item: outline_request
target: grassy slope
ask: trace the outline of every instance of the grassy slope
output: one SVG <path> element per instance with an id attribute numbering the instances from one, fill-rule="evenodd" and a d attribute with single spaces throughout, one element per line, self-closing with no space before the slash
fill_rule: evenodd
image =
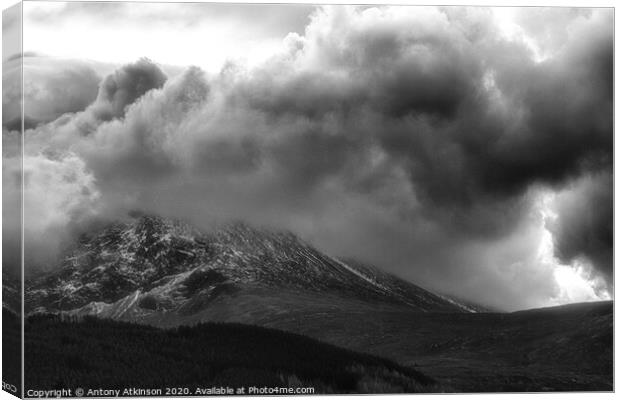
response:
<path id="1" fill-rule="evenodd" d="M 271 299 L 262 292 L 228 299 L 222 298 L 209 307 L 209 313 L 200 317 L 223 321 L 253 324 L 294 332 L 355 351 L 368 352 L 414 368 L 436 379 L 440 385 L 431 390 L 445 390 L 459 392 L 497 391 L 596 390 L 613 390 L 613 303 L 609 302 L 583 304 L 505 314 L 423 314 L 400 309 L 339 303 L 333 299 L 314 299 L 286 297 L 291 303 L 283 304 L 280 298 Z M 349 391 L 333 387 L 334 391 Z"/>
<path id="2" fill-rule="evenodd" d="M 197 323 L 201 320 L 254 324 L 294 332 L 357 351 L 367 352 L 392 359 L 402 364 L 413 366 L 440 381 L 443 387 L 456 392 L 481 391 L 612 390 L 613 357 L 613 302 L 589 303 L 503 314 L 498 313 L 462 314 L 417 313 L 404 307 L 389 307 L 322 296 L 310 297 L 301 293 L 246 290 L 232 295 L 217 298 L 203 312 L 178 318 L 158 315 L 155 319 L 142 322 L 168 326 Z"/>
<path id="3" fill-rule="evenodd" d="M 421 314 L 399 311 L 391 312 L 367 310 L 342 313 L 323 312 L 304 314 L 304 324 L 300 324 L 300 315 L 284 314 L 261 320 L 261 324 L 300 333 L 355 350 L 361 350 L 392 359 L 402 364 L 411 366 L 435 378 L 445 387 L 452 391 L 509 391 L 584 390 L 607 391 L 613 389 L 613 302 L 601 302 L 527 311 L 509 314 Z"/>
<path id="4" fill-rule="evenodd" d="M 141 325 L 88 318 L 80 322 L 61 321 L 51 316 L 30 317 L 26 325 L 26 387 L 30 389 L 71 388 L 179 387 L 244 386 L 313 386 L 317 393 L 363 393 L 438 391 L 433 381 L 413 369 L 400 366 L 394 362 L 336 347 L 303 336 L 270 329 L 238 324 L 216 324 L 212 323 L 166 330 Z"/>

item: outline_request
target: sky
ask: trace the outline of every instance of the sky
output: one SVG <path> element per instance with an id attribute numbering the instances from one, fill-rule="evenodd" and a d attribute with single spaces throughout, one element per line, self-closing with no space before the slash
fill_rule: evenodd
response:
<path id="1" fill-rule="evenodd" d="M 234 220 L 291 231 L 333 256 L 357 258 L 433 290 L 504 310 L 512 310 L 610 298 L 613 288 L 613 17 L 612 9 L 348 6 L 27 2 L 24 6 L 24 57 L 3 54 L 3 85 L 10 88 L 23 60 L 25 79 L 25 234 L 29 269 L 47 269 L 63 246 L 95 220 L 124 218 L 133 209 L 184 219 L 206 229 L 218 222 Z M 3 99 L 3 181 L 11 183 L 17 161 L 7 156 L 16 143 L 14 99 L 8 89 Z"/>

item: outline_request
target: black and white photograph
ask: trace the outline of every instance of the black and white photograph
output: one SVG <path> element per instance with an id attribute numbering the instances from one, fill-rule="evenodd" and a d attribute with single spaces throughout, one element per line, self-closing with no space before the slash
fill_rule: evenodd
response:
<path id="1" fill-rule="evenodd" d="M 19 397 L 129 397 L 451 393 L 614 392 L 614 7 L 361 4 L 25 1 L 3 11 L 2 92 L 2 272 L 3 390 Z"/>

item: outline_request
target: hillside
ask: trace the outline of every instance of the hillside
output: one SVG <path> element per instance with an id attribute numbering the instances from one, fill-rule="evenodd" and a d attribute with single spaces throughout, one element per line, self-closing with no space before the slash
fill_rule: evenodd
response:
<path id="1" fill-rule="evenodd" d="M 104 226 L 85 233 L 51 273 L 28 282 L 26 286 L 26 308 L 30 316 L 30 340 L 34 357 L 51 357 L 59 351 L 76 351 L 86 345 L 67 333 L 73 328 L 100 341 L 92 326 L 100 327 L 112 337 L 116 328 L 124 335 L 129 332 L 128 344 L 138 340 L 145 349 L 157 343 L 164 350 L 168 339 L 181 346 L 177 332 L 203 328 L 212 331 L 214 326 L 258 326 L 299 335 L 355 352 L 368 353 L 420 372 L 438 381 L 438 386 L 421 388 L 400 382 L 392 387 L 393 377 L 372 370 L 371 375 L 391 382 L 374 391 L 424 390 L 460 392 L 601 390 L 613 390 L 613 302 L 589 303 L 511 313 L 499 313 L 445 296 L 437 295 L 375 267 L 352 260 L 336 259 L 321 252 L 290 233 L 253 228 L 245 224 L 226 225 L 210 232 L 203 232 L 177 221 L 144 215 L 132 220 Z M 132 365 L 140 358 L 129 350 L 110 342 L 101 337 L 101 349 L 114 350 L 109 357 L 124 365 Z M 92 366 L 78 355 L 62 368 L 110 369 L 109 379 L 115 380 L 110 366 Z M 326 390 L 345 393 L 348 389 L 323 377 L 318 385 Z M 50 348 L 38 334 L 38 328 L 60 338 L 56 348 Z M 256 369 L 255 358 L 235 364 L 240 368 Z M 261 355 L 263 348 L 251 348 L 246 355 Z M 223 341 L 221 346 L 246 346 L 238 343 Z M 162 354 L 153 363 L 165 363 L 166 355 Z M 81 323 L 70 323 L 65 320 L 84 319 Z M 232 330 L 230 340 L 242 333 Z M 99 350 L 93 350 L 92 357 L 99 357 Z M 176 361 L 173 350 L 166 354 Z M 43 375 L 54 372 L 42 369 Z M 260 336 L 262 331 L 250 330 Z M 235 369 L 235 374 L 247 376 Z"/>
<path id="2" fill-rule="evenodd" d="M 307 336 L 272 329 L 233 323 L 209 323 L 164 330 L 147 326 L 91 318 L 80 319 L 45 315 L 31 316 L 26 323 L 27 379 L 39 388 L 67 385 L 80 381 L 96 387 L 104 382 L 111 387 L 125 387 L 139 381 L 157 388 L 163 383 L 186 386 L 225 385 L 285 385 L 314 386 L 318 393 L 458 392 L 547 391 L 613 391 L 613 303 L 603 302 L 580 304 L 506 314 L 375 313 L 309 315 L 305 318 L 289 314 L 263 323 L 293 332 L 305 332 Z"/>
<path id="3" fill-rule="evenodd" d="M 197 395 L 196 388 L 229 387 L 269 387 L 314 388 L 315 393 L 371 393 L 426 392 L 439 390 L 433 380 L 410 368 L 400 366 L 392 361 L 346 350 L 299 335 L 254 326 L 211 323 L 165 330 L 140 325 L 88 318 L 81 320 L 61 320 L 58 316 L 40 315 L 28 319 L 26 325 L 26 384 L 31 389 L 68 388 L 104 388 L 108 389 L 181 387 L 191 389 L 186 395 Z"/>
<path id="4" fill-rule="evenodd" d="M 366 309 L 355 312 L 323 312 L 308 314 L 294 313 L 275 315 L 271 318 L 261 320 L 262 325 L 300 333 L 337 345 L 382 356 L 412 367 L 436 379 L 447 391 L 462 392 L 528 391 L 608 391 L 613 389 L 613 302 L 575 304 L 510 313 L 480 313 L 472 314 L 420 313 L 395 310 L 370 312 Z"/>

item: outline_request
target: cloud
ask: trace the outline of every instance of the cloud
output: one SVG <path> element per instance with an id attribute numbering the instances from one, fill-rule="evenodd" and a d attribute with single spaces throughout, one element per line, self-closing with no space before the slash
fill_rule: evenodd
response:
<path id="1" fill-rule="evenodd" d="M 75 223 L 96 215 L 99 207 L 97 201 L 100 195 L 92 175 L 86 168 L 82 159 L 71 153 L 61 154 L 52 154 L 48 153 L 25 157 L 23 161 L 24 175 L 24 238 L 25 258 L 24 262 L 31 269 L 46 269 L 51 259 L 54 263 L 56 253 L 71 236 L 72 232 L 66 229 Z"/>
<path id="2" fill-rule="evenodd" d="M 10 131 L 3 127 L 2 136 L 2 200 L 3 204 L 2 213 L 2 253 L 3 271 L 8 271 L 15 274 L 19 273 L 21 266 L 21 236 L 20 231 L 22 222 L 21 219 L 21 170 L 21 137 L 18 131 Z"/>
<path id="3" fill-rule="evenodd" d="M 85 136 L 92 133 L 109 122 L 113 123 L 124 117 L 128 107 L 150 90 L 160 88 L 166 80 L 166 76 L 156 64 L 146 59 L 141 59 L 134 63 L 125 65 L 111 73 L 98 83 L 95 96 L 83 110 L 73 113 L 69 111 L 61 115 L 49 123 L 41 126 L 31 131 L 30 139 L 25 141 L 27 146 L 34 146 L 36 151 L 39 145 L 45 146 L 47 142 L 56 142 L 54 146 L 69 146 L 71 142 L 80 142 L 79 136 Z M 83 91 L 87 89 L 80 85 L 76 92 Z M 56 143 L 62 140 L 62 144 Z"/>
<path id="4" fill-rule="evenodd" d="M 557 256 L 563 259 L 585 256 L 593 263 L 593 273 L 609 276 L 608 255 L 611 249 L 607 236 L 587 243 L 588 234 L 570 240 L 567 232 L 597 231 L 610 207 L 588 220 L 566 217 L 574 209 L 581 209 L 594 200 L 584 194 L 594 191 L 575 184 L 589 176 L 610 176 L 612 159 L 612 64 L 613 15 L 608 9 L 564 15 L 566 22 L 553 27 L 552 40 L 527 25 L 519 38 L 506 37 L 491 10 L 478 8 L 338 7 L 317 9 L 303 34 L 289 33 L 278 52 L 256 68 L 230 62 L 217 74 L 207 74 L 195 66 L 168 80 L 156 65 L 143 59 L 104 78 L 95 101 L 82 112 L 70 114 L 27 132 L 26 140 L 34 154 L 71 154 L 84 162 L 80 170 L 88 171 L 101 215 L 118 216 L 134 208 L 181 217 L 206 227 L 214 220 L 236 219 L 293 230 L 334 255 L 352 256 L 371 261 L 430 287 L 510 309 L 540 305 L 558 294 L 552 265 L 534 256 L 546 229 L 536 206 L 539 193 L 551 190 L 561 194 L 560 221 L 555 229 Z M 610 187 L 596 184 L 600 198 L 611 199 Z M 546 59 L 539 59 L 531 44 L 545 48 Z M 76 197 L 87 203 L 93 199 Z"/>
<path id="5" fill-rule="evenodd" d="M 14 130 L 21 129 L 21 100 L 22 96 L 21 77 L 22 79 L 20 61 L 15 60 L 7 62 L 3 62 L 2 66 L 3 70 L 2 81 L 3 85 L 2 102 L 2 125 L 10 130 Z"/>
<path id="6" fill-rule="evenodd" d="M 610 170 L 596 175 L 588 175 L 575 182 L 555 199 L 557 216 L 551 225 L 551 229 L 554 234 L 556 254 L 562 261 L 569 263 L 576 259 L 584 259 L 596 267 L 596 271 L 588 271 L 602 274 L 609 286 L 613 286 L 613 177 Z"/>
<path id="7" fill-rule="evenodd" d="M 22 51 L 21 47 L 22 43 L 21 38 L 21 24 L 22 20 L 21 9 L 21 5 L 13 5 L 15 6 L 4 9 L 2 15 L 2 30 L 3 36 L 2 57 L 3 65 L 11 56 Z"/>
<path id="8" fill-rule="evenodd" d="M 64 114 L 82 111 L 95 100 L 101 78 L 89 64 L 85 62 L 48 57 L 30 53 L 25 53 L 17 58 L 5 62 L 3 74 L 3 125 L 11 130 L 18 129 L 21 125 L 21 73 L 23 64 L 24 84 L 23 94 L 24 100 L 24 111 L 27 129 L 42 123 L 50 122 Z"/>
<path id="9" fill-rule="evenodd" d="M 289 32 L 301 33 L 308 22 L 308 17 L 316 6 L 300 4 L 249 4 L 167 3 L 128 3 L 115 2 L 91 4 L 51 2 L 24 4 L 24 22 L 28 27 L 28 50 L 70 58 L 81 58 L 116 63 L 128 63 L 141 56 L 150 58 L 162 64 L 190 65 L 197 64 L 210 71 L 217 71 L 228 58 L 239 58 L 256 61 L 261 60 L 279 45 L 282 38 Z M 110 46 L 110 43 L 121 43 L 122 45 Z"/>
<path id="10" fill-rule="evenodd" d="M 289 32 L 302 30 L 307 23 L 309 14 L 316 6 L 300 4 L 248 4 L 243 7 L 239 7 L 235 4 L 218 3 L 206 4 L 190 3 L 170 4 L 160 4 L 154 3 L 137 5 L 130 3 L 107 3 L 85 4 L 77 3 L 47 4 L 38 4 L 28 5 L 25 10 L 25 18 L 37 24 L 48 24 L 53 20 L 57 24 L 73 20 L 86 20 L 95 26 L 102 23 L 119 26 L 127 23 L 178 29 L 202 24 L 207 19 L 239 27 L 243 26 L 254 34 L 270 34 L 285 35 Z"/>
<path id="11" fill-rule="evenodd" d="M 104 79 L 100 85 L 96 100 L 91 106 L 89 110 L 94 118 L 101 121 L 108 121 L 112 119 L 122 117 L 125 113 L 125 109 L 148 91 L 155 88 L 159 88 L 164 84 L 166 77 L 159 67 L 144 58 L 135 63 L 126 65 Z"/>

